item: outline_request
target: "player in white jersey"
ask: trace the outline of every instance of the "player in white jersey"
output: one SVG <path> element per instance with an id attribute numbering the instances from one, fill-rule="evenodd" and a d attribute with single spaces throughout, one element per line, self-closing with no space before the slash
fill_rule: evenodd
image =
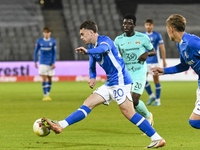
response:
<path id="1" fill-rule="evenodd" d="M 80 32 L 81 38 L 85 44 L 89 44 L 87 49 L 83 47 L 76 48 L 76 52 L 80 52 L 80 53 L 89 55 L 89 70 L 90 78 L 88 82 L 91 89 L 95 87 L 96 81 L 96 61 L 105 71 L 107 76 L 107 80 L 105 84 L 98 88 L 86 99 L 81 107 L 70 115 L 65 119 L 58 122 L 46 118 L 42 118 L 42 121 L 45 126 L 51 129 L 56 133 L 61 133 L 64 128 L 77 122 L 83 119 L 90 113 L 92 109 L 99 105 L 104 103 L 104 104 L 108 105 L 112 100 L 116 101 L 120 109 L 124 116 L 150 137 L 152 141 L 148 148 L 161 147 L 165 145 L 165 141 L 152 127 L 146 119 L 139 114 L 135 112 L 133 105 L 131 96 L 130 91 L 132 80 L 125 66 L 124 62 L 112 40 L 108 37 L 99 35 L 97 26 L 95 22 L 88 20 L 80 24 Z"/>
<path id="2" fill-rule="evenodd" d="M 146 32 L 144 32 L 150 39 L 150 40 L 154 47 L 156 52 L 156 55 L 152 56 L 153 57 L 148 57 L 146 61 L 147 65 L 147 77 L 150 72 L 151 68 L 158 67 L 160 67 L 160 58 L 159 47 L 162 55 L 163 65 L 163 67 L 166 67 L 166 60 L 165 62 L 166 55 L 164 43 L 162 38 L 161 34 L 153 30 L 154 26 L 153 20 L 151 19 L 147 19 L 145 22 L 145 26 Z M 153 75 L 153 78 L 155 86 L 155 96 L 154 93 L 152 91 L 150 83 L 147 80 L 146 83 L 145 88 L 150 98 L 148 102 L 147 101 L 147 105 L 151 105 L 152 102 L 155 101 L 152 105 L 155 106 L 160 106 L 161 104 L 160 100 L 161 90 L 161 85 L 159 80 L 159 76 L 157 75 Z"/>
<path id="3" fill-rule="evenodd" d="M 56 57 L 56 40 L 50 37 L 51 35 L 51 28 L 47 26 L 43 28 L 43 33 L 44 37 L 38 39 L 36 44 L 35 49 L 34 57 L 35 67 L 38 68 L 37 62 L 38 52 L 39 50 L 39 73 L 42 77 L 42 84 L 44 96 L 42 100 L 45 101 L 47 101 L 52 100 L 49 95 L 51 89 L 52 83 L 52 77 L 53 77 L 55 73 L 54 72 Z"/>
<path id="4" fill-rule="evenodd" d="M 153 127 L 153 116 L 151 112 L 149 112 L 149 111 L 142 100 L 140 100 L 140 96 L 142 95 L 145 85 L 146 81 L 146 62 L 145 60 L 149 57 L 147 56 L 151 56 L 155 55 L 155 50 L 148 37 L 148 36 L 142 33 L 135 31 L 134 30 L 134 29 L 136 25 L 136 18 L 133 14 L 128 14 L 124 16 L 123 23 L 124 33 L 121 35 L 117 36 L 115 40 L 115 44 L 120 52 L 128 70 L 132 78 L 133 82 L 131 93 L 135 110 L 140 114 L 146 118 L 150 123 Z M 148 52 L 146 52 L 146 49 L 148 49 Z"/>
<path id="5" fill-rule="evenodd" d="M 197 98 L 196 100 L 195 107 L 189 119 L 189 123 L 193 128 L 200 129 L 200 38 L 195 35 L 185 32 L 186 20 L 184 17 L 178 14 L 174 14 L 174 15 L 169 16 L 167 20 L 166 21 L 166 26 L 168 35 L 170 39 L 170 40 L 175 41 L 180 54 L 180 63 L 174 66 L 165 68 L 158 68 L 160 67 L 153 68 L 153 71 L 156 75 L 171 74 L 182 72 L 186 71 L 187 70 L 191 67 L 199 77 L 198 82 L 198 87 L 196 91 Z"/>

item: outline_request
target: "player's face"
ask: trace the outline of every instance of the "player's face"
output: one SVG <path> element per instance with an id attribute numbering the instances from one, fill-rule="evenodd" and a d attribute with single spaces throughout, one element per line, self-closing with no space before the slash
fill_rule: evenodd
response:
<path id="1" fill-rule="evenodd" d="M 51 32 L 45 31 L 43 31 L 43 34 L 45 39 L 49 39 L 51 34 Z"/>
<path id="2" fill-rule="evenodd" d="M 84 43 L 86 44 L 90 44 L 92 40 L 92 34 L 91 30 L 88 30 L 83 28 L 83 29 L 80 30 L 80 37 L 81 35 L 80 39 L 83 40 Z"/>
<path id="3" fill-rule="evenodd" d="M 147 23 L 149 22 L 145 23 L 145 28 L 148 33 L 151 33 L 153 30 L 154 25 L 151 23 Z"/>
<path id="4" fill-rule="evenodd" d="M 134 27 L 135 27 L 134 23 L 132 19 L 124 19 L 123 22 L 123 28 L 125 33 L 126 31 L 126 34 L 130 34 L 134 32 Z"/>
<path id="5" fill-rule="evenodd" d="M 169 37 L 171 41 L 175 41 L 175 37 L 174 36 L 172 27 L 168 26 L 166 26 L 167 32 Z"/>

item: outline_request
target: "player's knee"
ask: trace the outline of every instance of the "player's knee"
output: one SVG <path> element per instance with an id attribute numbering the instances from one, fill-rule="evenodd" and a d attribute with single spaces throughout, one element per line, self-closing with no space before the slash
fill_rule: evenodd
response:
<path id="1" fill-rule="evenodd" d="M 193 120 L 189 119 L 189 123 L 193 128 L 200 129 L 200 120 Z"/>

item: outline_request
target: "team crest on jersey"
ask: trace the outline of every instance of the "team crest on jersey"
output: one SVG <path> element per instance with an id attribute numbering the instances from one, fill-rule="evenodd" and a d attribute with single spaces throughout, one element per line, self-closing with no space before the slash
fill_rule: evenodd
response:
<path id="1" fill-rule="evenodd" d="M 128 42 L 128 44 L 131 44 L 131 42 Z"/>
<path id="2" fill-rule="evenodd" d="M 52 46 L 52 43 L 50 41 L 49 46 Z"/>
<path id="3" fill-rule="evenodd" d="M 136 45 L 140 45 L 141 43 L 141 41 L 137 40 L 135 42 Z"/>

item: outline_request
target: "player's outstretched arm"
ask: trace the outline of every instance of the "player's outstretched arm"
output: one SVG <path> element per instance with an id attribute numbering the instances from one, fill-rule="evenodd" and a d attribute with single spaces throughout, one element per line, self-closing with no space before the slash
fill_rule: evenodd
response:
<path id="1" fill-rule="evenodd" d="M 164 69 L 162 68 L 157 67 L 155 68 L 150 69 L 152 70 L 154 75 L 163 75 L 164 73 Z"/>

